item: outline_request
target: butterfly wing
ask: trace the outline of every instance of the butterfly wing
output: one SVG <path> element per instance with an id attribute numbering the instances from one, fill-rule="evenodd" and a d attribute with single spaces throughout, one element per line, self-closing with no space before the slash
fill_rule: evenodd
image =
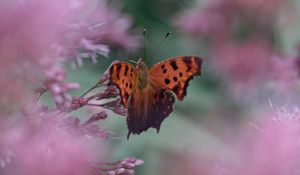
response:
<path id="1" fill-rule="evenodd" d="M 138 88 L 136 88 L 133 94 L 130 98 L 128 103 L 127 120 L 128 131 L 127 140 L 132 132 L 134 134 L 139 134 L 144 131 L 151 127 L 156 128 L 159 133 L 160 126 L 163 120 L 172 112 L 175 99 L 174 95 L 168 90 L 162 88 L 158 86 L 154 86 L 149 84 L 146 88 L 142 90 Z"/>
<path id="2" fill-rule="evenodd" d="M 150 79 L 153 84 L 157 84 L 163 88 L 173 91 L 176 95 L 179 100 L 183 100 L 183 99 L 186 94 L 186 90 L 188 86 L 189 82 L 194 76 L 199 75 L 200 75 L 201 71 L 202 59 L 198 57 L 194 56 L 181 56 L 173 58 L 172 58 L 154 65 L 149 71 Z"/>
<path id="3" fill-rule="evenodd" d="M 201 70 L 202 59 L 194 56 L 183 56 L 170 59 L 159 63 L 153 66 L 149 71 L 150 83 L 143 89 L 138 88 L 137 84 L 138 72 L 133 66 L 125 62 L 114 62 L 110 68 L 110 82 L 118 87 L 122 101 L 123 106 L 127 108 L 127 117 L 128 133 L 127 138 L 129 138 L 130 134 L 139 134 L 151 127 L 156 128 L 158 133 L 163 120 L 172 112 L 175 101 L 175 97 L 170 91 L 170 90 L 174 92 L 179 100 L 182 100 L 186 94 L 186 89 L 190 80 L 196 75 L 199 75 Z"/>
<path id="4" fill-rule="evenodd" d="M 116 85 L 119 90 L 119 91 L 121 98 L 122 105 L 126 108 L 128 104 L 128 100 L 133 91 L 133 90 L 136 86 L 137 78 L 137 72 L 136 68 L 132 65 L 128 63 L 124 62 L 116 61 L 111 65 L 109 69 L 110 73 L 110 84 L 112 84 Z"/>

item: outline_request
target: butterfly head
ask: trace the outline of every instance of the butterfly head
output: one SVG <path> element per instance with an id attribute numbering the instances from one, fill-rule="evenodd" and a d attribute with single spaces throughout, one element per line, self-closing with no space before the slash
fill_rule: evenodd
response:
<path id="1" fill-rule="evenodd" d="M 147 69 L 147 65 L 146 64 L 142 59 L 143 58 L 139 58 L 137 62 L 137 67 L 136 65 L 137 69 L 146 70 Z"/>

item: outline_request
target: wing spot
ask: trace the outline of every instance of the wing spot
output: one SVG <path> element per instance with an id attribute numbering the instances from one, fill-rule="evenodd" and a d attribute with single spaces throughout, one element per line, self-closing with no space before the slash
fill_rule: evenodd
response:
<path id="1" fill-rule="evenodd" d="M 121 64 L 116 64 L 117 68 L 117 72 L 120 72 L 121 66 L 122 68 Z"/>
<path id="2" fill-rule="evenodd" d="M 164 74 L 167 73 L 167 69 L 163 69 L 163 72 Z"/>
<path id="3" fill-rule="evenodd" d="M 175 76 L 174 75 L 173 79 L 175 82 L 179 79 Z"/>
<path id="4" fill-rule="evenodd" d="M 183 75 L 183 73 L 181 71 L 179 74 L 179 77 L 182 77 Z"/>
<path id="5" fill-rule="evenodd" d="M 131 77 L 133 77 L 132 71 L 130 74 Z"/>
<path id="6" fill-rule="evenodd" d="M 126 64 L 125 69 L 124 75 L 127 76 L 128 69 L 129 69 L 127 65 Z"/>
<path id="7" fill-rule="evenodd" d="M 131 82 L 129 88 L 132 89 L 132 84 Z"/>
<path id="8" fill-rule="evenodd" d="M 116 64 L 116 67 L 117 79 L 121 79 L 120 78 L 119 74 L 122 66 L 120 65 L 122 64 Z"/>
<path id="9" fill-rule="evenodd" d="M 173 60 L 173 61 L 170 62 L 170 64 L 172 67 L 174 71 L 178 69 L 178 67 L 176 63 L 177 62 Z"/>
<path id="10" fill-rule="evenodd" d="M 126 84 L 126 89 L 128 87 L 128 83 L 126 82 L 125 86 Z"/>
<path id="11" fill-rule="evenodd" d="M 162 64 L 161 69 L 165 69 L 165 65 L 163 65 Z"/>
<path id="12" fill-rule="evenodd" d="M 167 85 L 170 83 L 170 80 L 167 78 L 166 77 L 165 82 Z"/>

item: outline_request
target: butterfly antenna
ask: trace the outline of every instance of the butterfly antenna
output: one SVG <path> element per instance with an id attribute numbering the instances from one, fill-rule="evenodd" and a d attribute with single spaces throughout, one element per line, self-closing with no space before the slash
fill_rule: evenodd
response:
<path id="1" fill-rule="evenodd" d="M 137 61 L 132 60 L 128 60 L 131 62 L 137 64 Z"/>
<path id="2" fill-rule="evenodd" d="M 157 52 L 164 42 L 168 37 L 171 33 L 172 32 L 167 32 L 167 33 L 164 38 L 159 44 L 152 54 L 151 57 L 152 59 L 154 55 L 156 52 Z"/>
<path id="3" fill-rule="evenodd" d="M 146 29 L 143 29 L 143 54 L 145 60 L 146 57 Z"/>

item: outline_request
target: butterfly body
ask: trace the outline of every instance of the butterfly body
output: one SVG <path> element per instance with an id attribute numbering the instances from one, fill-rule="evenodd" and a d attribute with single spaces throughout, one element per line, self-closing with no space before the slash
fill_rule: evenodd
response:
<path id="1" fill-rule="evenodd" d="M 129 132 L 127 138 L 129 138 L 130 134 L 139 134 L 151 127 L 156 128 L 158 133 L 163 120 L 172 112 L 175 101 L 174 93 L 176 95 L 178 100 L 182 100 L 186 94 L 186 90 L 189 82 L 194 76 L 200 74 L 202 59 L 195 56 L 183 56 L 181 57 L 176 57 L 156 64 L 149 69 L 142 59 L 138 60 L 136 67 L 126 62 L 116 62 L 111 65 L 110 70 L 110 83 L 116 85 L 120 91 L 121 101 L 122 105 L 127 109 L 127 124 Z"/>
<path id="2" fill-rule="evenodd" d="M 149 78 L 148 80 L 149 76 L 148 77 L 149 73 L 148 68 L 144 61 L 140 58 L 137 63 L 136 69 L 138 70 L 138 81 L 137 79 L 138 84 L 138 88 L 142 89 L 141 90 L 145 88 L 145 86 L 146 88 L 149 82 Z"/>

